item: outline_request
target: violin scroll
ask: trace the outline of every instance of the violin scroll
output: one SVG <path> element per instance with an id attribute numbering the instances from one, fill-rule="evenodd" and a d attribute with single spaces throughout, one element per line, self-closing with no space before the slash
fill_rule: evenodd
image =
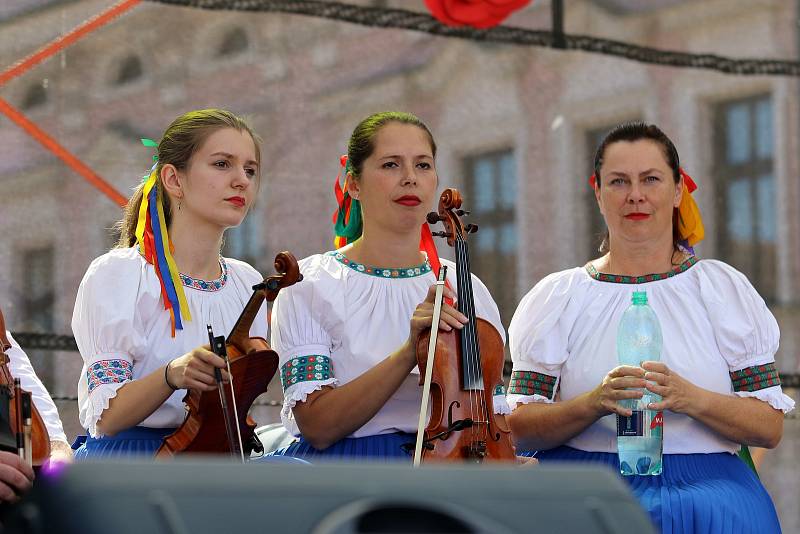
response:
<path id="1" fill-rule="evenodd" d="M 262 282 L 265 293 L 265 298 L 267 302 L 273 302 L 277 297 L 278 293 L 282 288 L 290 286 L 300 281 L 302 281 L 303 277 L 299 270 L 297 261 L 293 254 L 287 251 L 283 251 L 278 254 L 275 259 L 274 264 L 275 269 L 278 274 L 270 276 Z"/>
<path id="2" fill-rule="evenodd" d="M 478 226 L 474 224 L 469 224 L 465 225 L 460 218 L 470 214 L 470 212 L 461 208 L 463 200 L 461 195 L 457 189 L 449 188 L 444 190 L 440 197 L 438 208 L 438 212 L 430 212 L 427 216 L 427 221 L 430 225 L 441 221 L 445 227 L 445 231 L 433 232 L 432 235 L 440 237 L 446 237 L 449 246 L 454 247 L 455 243 L 458 239 L 464 239 L 467 234 L 477 232 Z"/>

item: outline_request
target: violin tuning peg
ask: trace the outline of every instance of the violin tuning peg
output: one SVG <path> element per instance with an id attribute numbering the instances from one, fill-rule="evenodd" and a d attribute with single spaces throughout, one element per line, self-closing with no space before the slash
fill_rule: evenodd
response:
<path id="1" fill-rule="evenodd" d="M 432 232 L 432 235 L 438 237 L 449 237 L 449 233 L 448 233 L 444 231 L 439 231 L 435 232 Z"/>
<path id="2" fill-rule="evenodd" d="M 476 224 L 468 224 L 465 228 L 465 230 L 469 233 L 476 233 L 478 230 L 478 225 Z"/>
<path id="3" fill-rule="evenodd" d="M 457 215 L 462 216 L 469 215 L 470 213 L 470 211 L 461 209 L 457 209 L 459 210 L 456 210 Z"/>
<path id="4" fill-rule="evenodd" d="M 437 212 L 429 212 L 426 217 L 427 222 L 430 224 L 435 224 L 441 220 L 441 217 L 439 216 Z"/>

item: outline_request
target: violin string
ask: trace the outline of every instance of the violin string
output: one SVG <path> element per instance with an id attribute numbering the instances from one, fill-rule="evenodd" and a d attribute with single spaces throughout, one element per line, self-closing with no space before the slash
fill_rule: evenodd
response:
<path id="1" fill-rule="evenodd" d="M 487 407 L 485 400 L 486 390 L 485 379 L 483 375 L 479 339 L 477 329 L 477 315 L 471 276 L 468 278 L 471 315 L 474 320 L 473 330 L 474 358 L 477 374 L 481 387 L 477 393 L 479 400 L 479 407 L 482 418 L 482 423 L 478 431 L 481 433 L 482 440 L 485 441 L 486 425 L 488 420 Z M 468 255 L 467 260 L 468 271 L 469 273 L 471 268 Z"/>
<path id="2" fill-rule="evenodd" d="M 459 292 L 462 312 L 470 319 L 462 332 L 463 345 L 464 351 L 462 364 L 466 367 L 468 382 L 468 393 L 470 401 L 470 412 L 473 423 L 479 420 L 477 416 L 480 410 L 479 396 L 473 386 L 477 377 L 475 366 L 474 336 L 473 332 L 474 328 L 470 305 L 470 292 L 468 288 L 470 276 L 466 246 L 463 236 L 459 235 L 457 251 L 457 256 L 459 261 L 458 278 Z M 470 428 L 471 442 L 475 442 L 477 425 L 473 424 Z"/>
<path id="3" fill-rule="evenodd" d="M 470 384 L 469 375 L 470 369 L 468 353 L 468 338 L 466 330 L 470 327 L 468 322 L 460 332 L 462 351 L 462 373 L 466 373 L 465 381 L 469 402 L 470 417 L 474 417 L 474 409 L 472 392 L 469 388 Z M 457 277 L 456 282 L 458 290 L 457 301 L 459 311 L 465 314 L 464 302 L 465 294 L 463 286 L 463 261 L 461 245 L 462 243 L 461 236 L 459 233 L 456 237 L 455 249 L 456 255 L 456 273 Z"/>
<path id="4" fill-rule="evenodd" d="M 469 260 L 468 249 L 465 241 L 463 247 L 464 262 L 466 274 L 465 279 L 465 293 L 467 297 L 465 303 L 468 308 L 470 320 L 470 326 L 471 360 L 474 373 L 473 379 L 481 385 L 483 389 L 476 390 L 476 403 L 481 417 L 480 422 L 485 423 L 488 419 L 487 406 L 485 400 L 485 390 L 486 386 L 483 382 L 480 353 L 480 348 L 478 344 L 477 319 L 471 276 L 471 268 Z M 475 429 L 475 433 L 480 432 L 482 437 L 486 429 L 485 424 L 481 424 L 479 429 Z"/>

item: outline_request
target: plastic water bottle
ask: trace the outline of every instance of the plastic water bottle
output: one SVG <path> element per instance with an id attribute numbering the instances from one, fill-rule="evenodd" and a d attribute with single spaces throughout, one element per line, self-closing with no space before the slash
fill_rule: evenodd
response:
<path id="1" fill-rule="evenodd" d="M 642 399 L 629 399 L 618 402 L 625 408 L 632 410 L 632 415 L 628 417 L 617 415 L 617 436 L 620 471 L 622 475 L 658 475 L 662 473 L 663 412 L 647 409 L 648 403 L 661 402 L 661 397 L 645 389 Z M 647 303 L 647 294 L 643 291 L 634 291 L 632 298 L 632 304 L 624 313 L 620 322 L 617 337 L 618 364 L 639 367 L 643 361 L 659 361 L 661 355 L 662 335 L 659 321 L 655 313 Z"/>

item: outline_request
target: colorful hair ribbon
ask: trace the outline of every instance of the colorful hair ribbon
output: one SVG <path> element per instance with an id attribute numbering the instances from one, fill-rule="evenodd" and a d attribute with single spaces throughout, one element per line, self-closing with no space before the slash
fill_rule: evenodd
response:
<path id="1" fill-rule="evenodd" d="M 334 190 L 338 207 L 333 216 L 332 221 L 334 225 L 334 245 L 336 249 L 340 248 L 354 241 L 360 237 L 363 229 L 363 224 L 359 200 L 351 197 L 347 188 L 349 164 L 347 155 L 340 156 L 340 172 L 336 179 Z M 344 186 L 340 185 L 342 174 L 344 174 Z"/>
<path id="2" fill-rule="evenodd" d="M 146 261 L 153 265 L 160 283 L 165 310 L 170 312 L 172 327 L 172 337 L 176 336 L 174 331 L 183 329 L 183 321 L 191 321 L 191 316 L 177 267 L 172 256 L 173 247 L 168 235 L 163 207 L 163 194 L 157 183 L 157 163 L 154 164 L 150 174 L 145 176 L 142 200 L 139 210 L 135 233 L 138 246 Z M 146 146 L 154 146 L 146 143 L 143 138 L 142 143 Z"/>
<path id="3" fill-rule="evenodd" d="M 681 244 L 686 248 L 693 252 L 693 247 L 704 238 L 704 227 L 700 210 L 691 194 L 698 188 L 693 179 L 681 168 L 678 168 L 683 179 L 683 192 L 681 201 L 677 209 L 677 222 L 679 234 L 682 240 Z"/>

